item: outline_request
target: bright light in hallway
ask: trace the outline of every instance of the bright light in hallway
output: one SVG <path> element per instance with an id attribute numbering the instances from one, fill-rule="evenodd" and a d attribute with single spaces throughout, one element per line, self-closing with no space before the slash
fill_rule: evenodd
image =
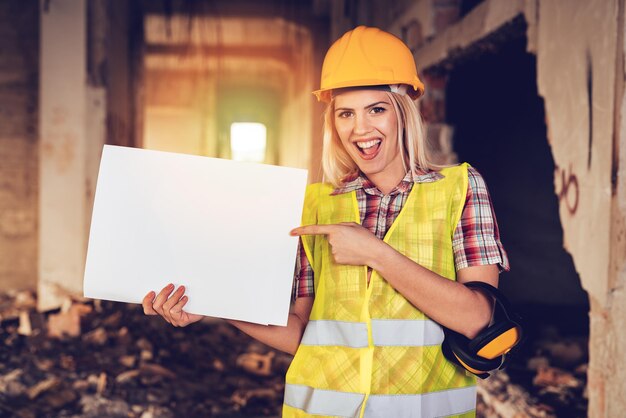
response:
<path id="1" fill-rule="evenodd" d="M 260 123 L 252 123 L 247 122 L 243 123 L 233 123 L 231 126 L 230 138 L 232 159 L 238 161 L 263 162 L 265 158 L 267 129 L 265 125 Z"/>

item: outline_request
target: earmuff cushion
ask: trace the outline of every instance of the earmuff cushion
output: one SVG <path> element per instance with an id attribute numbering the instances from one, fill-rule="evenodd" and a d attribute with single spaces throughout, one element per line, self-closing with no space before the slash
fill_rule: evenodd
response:
<path id="1" fill-rule="evenodd" d="M 446 356 L 450 361 L 460 365 L 454 355 L 458 356 L 459 359 L 472 368 L 477 370 L 486 372 L 497 369 L 500 367 L 503 361 L 503 357 L 499 356 L 493 359 L 487 359 L 479 356 L 468 349 L 469 339 L 460 334 L 448 329 L 444 329 L 445 338 L 444 343 L 450 357 Z M 445 350 L 443 354 L 446 355 Z"/>
<path id="2" fill-rule="evenodd" d="M 477 353 L 484 347 L 502 334 L 509 330 L 513 328 L 517 328 L 519 326 L 513 322 L 506 320 L 502 320 L 504 321 L 494 323 L 494 324 L 480 332 L 474 339 L 468 341 L 468 350 L 473 353 Z"/>

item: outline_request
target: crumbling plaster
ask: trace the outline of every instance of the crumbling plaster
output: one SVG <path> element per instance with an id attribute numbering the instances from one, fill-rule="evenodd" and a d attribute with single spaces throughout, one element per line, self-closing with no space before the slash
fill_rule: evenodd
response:
<path id="1" fill-rule="evenodd" d="M 624 199 L 623 178 L 616 189 L 611 182 L 615 130 L 616 73 L 617 59 L 623 59 L 623 51 L 618 51 L 619 34 L 618 21 L 623 22 L 618 1 L 595 0 L 587 1 L 539 1 L 537 29 L 537 63 L 538 87 L 545 104 L 549 141 L 557 168 L 554 175 L 555 191 L 560 200 L 560 216 L 564 233 L 564 246 L 571 253 L 583 287 L 587 291 L 590 301 L 590 356 L 588 388 L 589 400 L 589 417 L 620 416 L 626 408 L 626 373 L 618 366 L 626 361 L 626 339 L 622 336 L 626 320 L 623 288 L 624 268 L 610 269 L 609 265 L 623 266 L 624 254 L 615 251 L 616 247 L 621 247 L 616 240 L 616 228 L 623 228 L 624 224 L 618 220 L 624 213 L 617 202 Z"/>
<path id="2" fill-rule="evenodd" d="M 557 168 L 554 180 L 556 192 L 560 200 L 560 216 L 564 232 L 564 245 L 572 255 L 584 289 L 601 307 L 606 305 L 608 293 L 608 275 L 610 236 L 611 170 L 617 22 L 617 2 L 595 1 L 541 1 L 539 9 L 537 51 L 537 78 L 539 93 L 544 99 L 548 130 L 548 138 Z"/>

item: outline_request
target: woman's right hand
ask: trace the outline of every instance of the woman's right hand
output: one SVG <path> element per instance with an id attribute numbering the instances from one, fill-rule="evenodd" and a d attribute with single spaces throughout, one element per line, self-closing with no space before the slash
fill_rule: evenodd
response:
<path id="1" fill-rule="evenodd" d="M 184 295 L 185 287 L 181 286 L 174 292 L 175 285 L 170 284 L 162 289 L 159 294 L 155 296 L 155 292 L 151 291 L 144 297 L 142 304 L 145 315 L 159 315 L 169 323 L 176 327 L 184 327 L 200 320 L 204 317 L 203 315 L 193 314 L 184 311 L 183 308 L 188 300 L 188 296 Z"/>

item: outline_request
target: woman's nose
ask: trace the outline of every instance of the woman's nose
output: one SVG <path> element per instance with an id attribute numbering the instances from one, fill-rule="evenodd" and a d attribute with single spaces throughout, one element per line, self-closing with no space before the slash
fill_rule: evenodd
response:
<path id="1" fill-rule="evenodd" d="M 365 134 L 369 132 L 370 132 L 371 128 L 369 121 L 366 116 L 362 115 L 357 115 L 354 119 L 354 133 L 357 135 Z"/>

